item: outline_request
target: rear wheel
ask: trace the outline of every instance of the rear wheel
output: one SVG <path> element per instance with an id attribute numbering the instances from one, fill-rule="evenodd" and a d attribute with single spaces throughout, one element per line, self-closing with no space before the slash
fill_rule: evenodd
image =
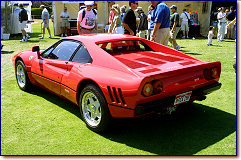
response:
<path id="1" fill-rule="evenodd" d="M 26 91 L 30 89 L 31 83 L 28 76 L 26 68 L 22 60 L 18 60 L 16 63 L 15 68 L 15 72 L 17 83 L 20 89 Z"/>
<path id="2" fill-rule="evenodd" d="M 80 103 L 79 101 L 81 116 L 82 118 L 85 122 L 88 128 L 95 132 L 102 132 L 106 130 L 110 124 L 111 120 L 111 116 L 109 112 L 108 106 L 103 94 L 99 88 L 94 85 L 90 84 L 91 85 L 87 85 L 82 91 L 80 95 Z"/>

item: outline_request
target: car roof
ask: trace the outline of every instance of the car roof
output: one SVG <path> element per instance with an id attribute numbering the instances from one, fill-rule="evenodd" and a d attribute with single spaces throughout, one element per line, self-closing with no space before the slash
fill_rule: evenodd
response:
<path id="1" fill-rule="evenodd" d="M 131 40 L 135 39 L 139 39 L 141 38 L 125 34 L 109 33 L 96 33 L 94 34 L 88 34 L 72 36 L 65 38 L 67 39 L 71 39 L 83 42 L 96 43 L 96 44 L 106 42 L 118 40 L 124 39 L 126 40 L 130 39 Z"/>

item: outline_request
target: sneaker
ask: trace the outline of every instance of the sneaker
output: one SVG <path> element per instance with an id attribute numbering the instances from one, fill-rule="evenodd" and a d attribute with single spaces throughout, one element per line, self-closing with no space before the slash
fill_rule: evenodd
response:
<path id="1" fill-rule="evenodd" d="M 63 34 L 61 34 L 61 37 L 63 37 Z"/>
<path id="2" fill-rule="evenodd" d="M 51 39 L 52 37 L 51 36 L 47 37 Z"/>
<path id="3" fill-rule="evenodd" d="M 185 36 L 183 36 L 182 39 L 185 39 Z"/>
<path id="4" fill-rule="evenodd" d="M 44 39 L 44 36 L 43 36 L 38 39 Z"/>
<path id="5" fill-rule="evenodd" d="M 27 37 L 27 39 L 30 39 L 31 38 L 28 34 Z"/>
<path id="6" fill-rule="evenodd" d="M 178 44 L 176 47 L 176 50 L 179 50 L 181 48 Z"/>
<path id="7" fill-rule="evenodd" d="M 187 38 L 188 39 L 189 39 L 188 35 Z"/>
<path id="8" fill-rule="evenodd" d="M 26 37 L 25 39 L 24 37 L 21 41 L 20 39 L 20 42 L 27 41 Z"/>
<path id="9" fill-rule="evenodd" d="M 69 35 L 65 34 L 65 38 L 66 37 Z"/>

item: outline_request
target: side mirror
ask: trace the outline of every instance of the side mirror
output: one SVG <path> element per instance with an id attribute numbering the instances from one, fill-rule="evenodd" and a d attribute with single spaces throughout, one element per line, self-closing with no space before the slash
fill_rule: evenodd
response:
<path id="1" fill-rule="evenodd" d="M 40 58 L 40 54 L 39 50 L 40 52 L 40 47 L 39 46 L 36 46 L 32 47 L 32 52 L 37 52 L 38 58 L 39 60 Z"/>
<path id="2" fill-rule="evenodd" d="M 37 52 L 35 51 L 39 52 L 40 51 L 40 47 L 39 46 L 35 46 L 33 47 L 32 48 L 32 52 Z"/>

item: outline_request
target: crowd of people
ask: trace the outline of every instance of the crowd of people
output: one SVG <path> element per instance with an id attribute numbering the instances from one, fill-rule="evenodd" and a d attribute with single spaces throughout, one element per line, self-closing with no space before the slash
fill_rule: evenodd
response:
<path id="1" fill-rule="evenodd" d="M 148 12 L 146 15 L 142 8 L 138 5 L 138 1 L 129 1 L 129 10 L 126 5 L 120 6 L 113 1 L 109 2 L 110 9 L 108 27 L 107 33 L 117 33 L 133 35 L 148 39 L 167 46 L 169 41 L 174 49 L 179 50 L 181 47 L 177 44 L 176 38 L 180 30 L 182 31 L 182 39 L 189 38 L 189 30 L 190 22 L 198 24 L 198 15 L 195 11 L 194 17 L 191 18 L 190 12 L 186 8 L 182 9 L 182 13 L 180 15 L 177 11 L 177 6 L 173 5 L 169 8 L 163 1 L 150 1 L 150 5 L 148 8 Z M 212 45 L 212 39 L 215 35 L 216 30 L 218 27 L 217 40 L 219 41 L 223 41 L 225 37 L 233 39 L 236 34 L 234 25 L 236 22 L 234 7 L 232 6 L 227 10 L 223 7 L 219 8 L 218 11 L 212 14 L 211 18 L 213 26 L 210 26 L 208 36 L 208 41 L 207 45 Z M 84 4 L 80 8 L 77 19 L 77 29 L 79 35 L 84 34 L 97 33 L 97 11 L 94 7 L 94 1 L 85 1 Z M 66 6 L 59 16 L 62 19 L 61 26 L 61 37 L 67 36 L 70 25 L 68 20 L 70 16 Z M 41 39 L 43 39 L 45 34 L 45 28 L 47 28 L 50 39 L 51 35 L 49 27 L 49 13 L 45 6 L 41 4 L 42 14 L 42 35 Z M 26 12 L 21 4 L 19 5 L 21 11 L 19 16 L 20 18 L 21 27 L 23 38 L 21 41 L 26 41 L 30 37 L 24 30 L 27 12 Z"/>
<path id="2" fill-rule="evenodd" d="M 229 9 L 225 9 L 224 7 L 219 8 L 217 11 L 212 13 L 211 18 L 211 22 L 212 26 L 210 26 L 208 36 L 208 41 L 207 45 L 212 45 L 212 39 L 216 34 L 217 31 L 217 41 L 219 42 L 224 41 L 225 38 L 230 39 L 236 39 L 236 26 L 235 28 L 236 21 L 236 17 L 235 8 L 232 6 L 231 5 Z"/>

